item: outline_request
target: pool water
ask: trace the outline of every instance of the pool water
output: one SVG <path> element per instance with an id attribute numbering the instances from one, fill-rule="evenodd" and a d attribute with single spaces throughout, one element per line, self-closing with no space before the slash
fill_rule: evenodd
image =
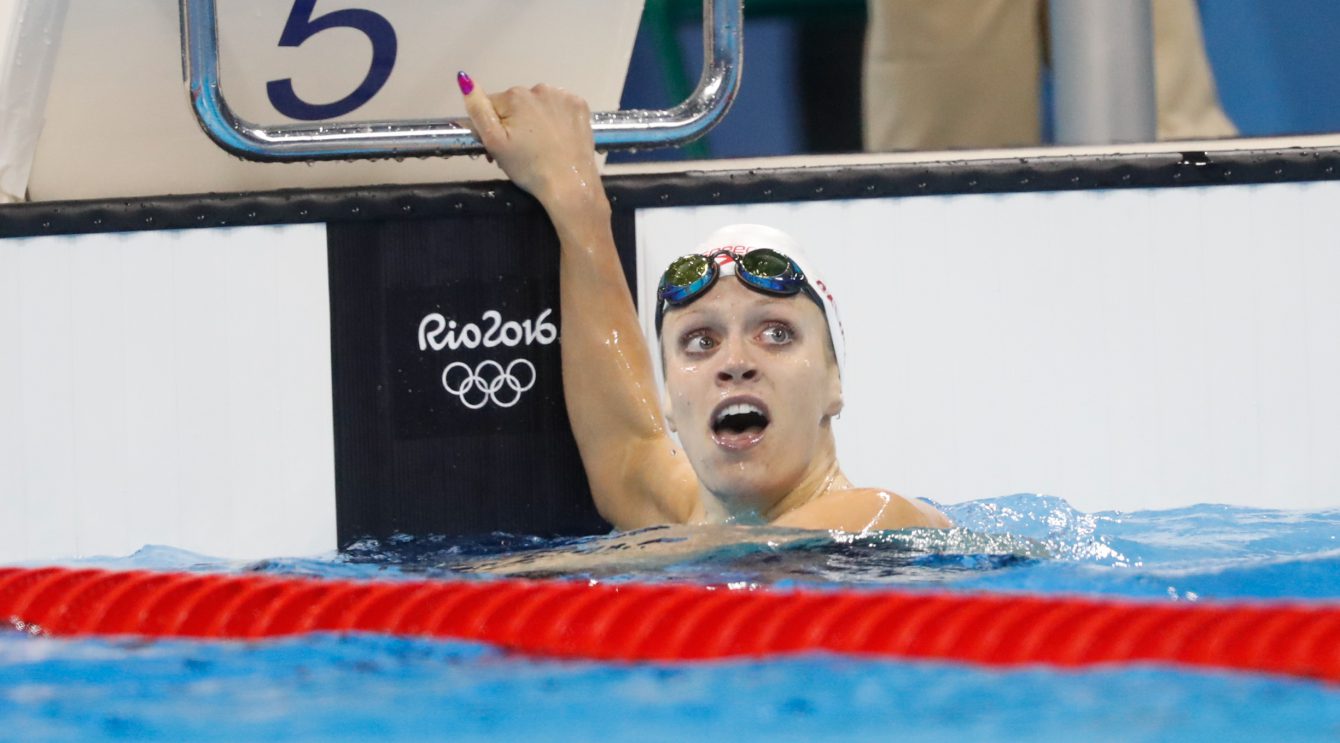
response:
<path id="1" fill-rule="evenodd" d="M 638 665 L 548 660 L 522 656 L 479 645 L 367 635 L 318 635 L 257 643 L 53 639 L 0 630 L 0 740 L 386 740 L 817 740 L 862 736 L 907 740 L 1340 740 L 1340 688 L 1302 679 L 1135 664 L 1063 671 L 1033 667 L 1003 671 L 957 664 L 859 659 L 815 654 L 764 660 Z M 696 582 L 747 590 L 786 587 L 974 591 L 1117 596 L 1149 601 L 1340 601 L 1340 510 L 1307 513 L 1209 506 L 1133 513 L 1079 513 L 1055 497 L 1020 495 L 945 507 L 960 528 L 947 532 L 911 531 L 852 536 L 761 528 L 657 529 L 607 537 L 549 540 L 500 534 L 474 539 L 409 538 L 361 542 L 340 556 L 237 563 L 155 546 L 128 557 L 73 562 L 81 565 L 391 580 L 435 578 L 490 580 L 500 574 L 587 581 Z"/>

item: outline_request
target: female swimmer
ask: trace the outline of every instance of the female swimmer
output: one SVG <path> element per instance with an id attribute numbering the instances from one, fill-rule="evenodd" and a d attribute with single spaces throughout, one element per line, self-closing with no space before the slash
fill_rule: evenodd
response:
<path id="1" fill-rule="evenodd" d="M 545 85 L 487 95 L 462 72 L 458 77 L 472 124 L 490 155 L 516 184 L 541 201 L 560 237 L 561 350 L 566 407 L 596 504 L 601 514 L 620 530 L 670 523 L 765 522 L 780 526 L 851 531 L 950 526 L 948 520 L 932 507 L 885 490 L 852 486 L 838 465 L 831 421 L 842 410 L 841 333 L 831 295 L 810 273 L 796 244 L 779 231 L 744 224 L 715 233 L 696 253 L 673 262 L 661 282 L 657 312 L 663 347 L 667 408 L 664 413 L 656 392 L 648 344 L 642 335 L 613 240 L 609 205 L 600 180 L 587 104 L 573 94 Z M 677 432 L 683 454 L 669 434 Z"/>

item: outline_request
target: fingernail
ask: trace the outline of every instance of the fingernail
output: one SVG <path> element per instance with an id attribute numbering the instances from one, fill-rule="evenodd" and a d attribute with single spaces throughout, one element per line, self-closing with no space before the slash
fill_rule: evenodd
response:
<path id="1" fill-rule="evenodd" d="M 457 77 L 458 84 L 463 95 L 469 95 L 474 89 L 474 83 L 468 74 L 463 71 L 459 71 Z"/>

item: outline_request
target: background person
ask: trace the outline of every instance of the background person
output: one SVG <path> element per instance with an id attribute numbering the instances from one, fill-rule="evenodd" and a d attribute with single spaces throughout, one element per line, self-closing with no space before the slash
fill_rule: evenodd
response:
<path id="1" fill-rule="evenodd" d="M 1047 54 L 1046 0 L 868 0 L 869 15 L 863 83 L 863 110 L 865 149 L 872 151 L 1003 147 L 1041 144 L 1042 135 L 1040 105 L 1041 73 Z M 1162 140 L 1232 137 L 1238 132 L 1222 110 L 1204 45 L 1199 12 L 1194 0 L 1153 0 L 1154 45 L 1158 139 Z"/>

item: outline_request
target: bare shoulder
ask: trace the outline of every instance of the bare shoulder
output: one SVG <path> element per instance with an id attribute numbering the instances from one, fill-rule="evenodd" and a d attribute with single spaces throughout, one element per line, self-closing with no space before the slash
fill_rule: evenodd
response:
<path id="1" fill-rule="evenodd" d="M 889 490 L 874 488 L 852 488 L 827 494 L 785 514 L 773 523 L 778 526 L 815 529 L 832 529 L 855 532 L 870 530 L 886 530 L 921 527 L 936 528 L 950 528 L 952 524 L 949 519 L 929 504 L 899 495 Z"/>

